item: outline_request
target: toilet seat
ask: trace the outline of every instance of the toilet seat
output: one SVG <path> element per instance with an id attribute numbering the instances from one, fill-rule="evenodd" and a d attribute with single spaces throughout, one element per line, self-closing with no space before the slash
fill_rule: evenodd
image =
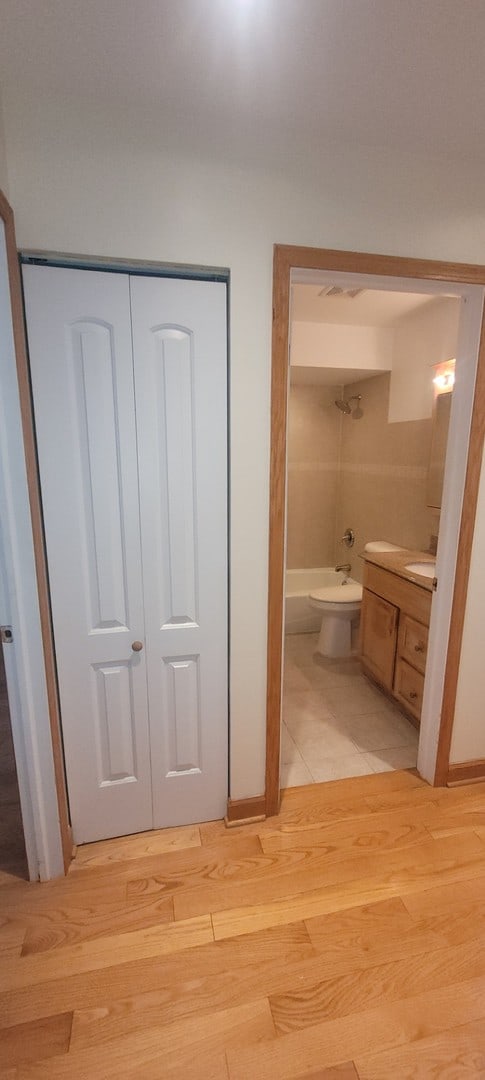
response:
<path id="1" fill-rule="evenodd" d="M 311 591 L 309 595 L 310 600 L 321 602 L 331 603 L 339 606 L 342 605 L 360 603 L 362 600 L 362 585 L 356 582 L 340 583 L 342 584 L 328 586 Z"/>
<path id="2" fill-rule="evenodd" d="M 320 611 L 322 618 L 322 623 L 317 648 L 317 652 L 331 659 L 350 657 L 352 649 L 352 629 L 355 629 L 360 613 L 363 592 L 362 587 L 358 582 L 340 580 L 338 584 L 312 590 L 307 597 L 310 606 Z"/>

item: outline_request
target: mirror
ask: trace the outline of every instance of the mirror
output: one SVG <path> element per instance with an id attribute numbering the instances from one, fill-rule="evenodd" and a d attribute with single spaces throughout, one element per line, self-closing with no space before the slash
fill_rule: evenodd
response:
<path id="1" fill-rule="evenodd" d="M 435 400 L 432 421 L 432 431 L 430 455 L 427 482 L 427 507 L 441 509 L 443 481 L 451 406 L 452 392 L 438 394 Z"/>

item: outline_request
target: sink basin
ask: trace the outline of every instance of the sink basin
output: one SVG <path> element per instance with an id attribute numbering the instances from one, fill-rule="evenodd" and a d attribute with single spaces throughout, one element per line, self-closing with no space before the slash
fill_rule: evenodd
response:
<path id="1" fill-rule="evenodd" d="M 421 562 L 417 561 L 405 565 L 405 568 L 408 572 L 417 574 L 429 578 L 434 578 L 436 569 L 436 562 Z"/>

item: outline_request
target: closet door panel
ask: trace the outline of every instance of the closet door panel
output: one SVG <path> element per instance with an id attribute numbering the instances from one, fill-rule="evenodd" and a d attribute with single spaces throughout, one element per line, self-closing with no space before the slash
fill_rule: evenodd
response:
<path id="1" fill-rule="evenodd" d="M 152 812 L 145 652 L 132 652 L 133 639 L 144 640 L 144 624 L 138 494 L 137 454 L 128 277 L 121 275 L 61 268 L 25 266 L 24 281 L 36 427 L 68 785 L 74 836 L 76 843 L 152 828 Z"/>
<path id="2" fill-rule="evenodd" d="M 131 292 L 140 483 L 140 499 L 152 763 L 152 777 L 155 827 L 194 822 L 220 817 L 225 813 L 227 797 L 228 698 L 227 525 L 227 417 L 226 290 L 223 284 L 182 280 L 131 277 Z"/>

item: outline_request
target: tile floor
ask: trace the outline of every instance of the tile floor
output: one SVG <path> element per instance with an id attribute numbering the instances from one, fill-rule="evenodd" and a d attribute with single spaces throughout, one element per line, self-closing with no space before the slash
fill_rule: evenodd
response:
<path id="1" fill-rule="evenodd" d="M 400 710 L 383 695 L 361 672 L 359 661 L 353 658 L 339 661 L 326 659 L 314 653 L 319 634 L 286 635 L 284 672 L 281 787 L 289 787 L 374 773 L 416 767 L 418 732 Z"/>

